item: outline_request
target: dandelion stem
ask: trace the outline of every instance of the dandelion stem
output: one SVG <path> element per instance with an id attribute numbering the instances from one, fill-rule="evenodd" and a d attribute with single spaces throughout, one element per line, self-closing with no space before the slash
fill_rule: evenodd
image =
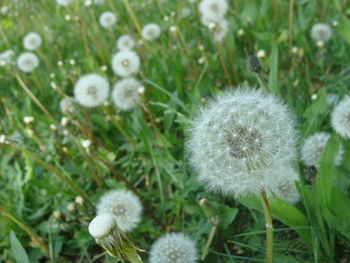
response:
<path id="1" fill-rule="evenodd" d="M 289 30 L 288 28 L 289 36 L 289 43 L 291 46 L 293 39 L 293 31 L 294 23 L 293 25 L 294 9 L 294 0 L 291 0 L 289 6 Z"/>
<path id="2" fill-rule="evenodd" d="M 141 37 L 141 28 L 137 18 L 132 9 L 130 6 L 129 1 L 127 0 L 123 0 L 123 2 L 128 13 L 131 18 L 136 29 L 140 35 Z"/>
<path id="3" fill-rule="evenodd" d="M 261 199 L 263 207 L 264 215 L 265 215 L 266 231 L 266 248 L 267 246 L 266 253 L 266 263 L 272 263 L 273 261 L 273 226 L 271 212 L 268 200 L 265 191 L 261 191 Z"/>
<path id="4" fill-rule="evenodd" d="M 220 60 L 221 63 L 227 80 L 230 86 L 231 84 L 232 86 L 232 80 L 230 76 L 229 72 L 225 63 L 223 52 L 221 47 L 220 44 L 217 44 L 217 48 Z"/>
<path id="5" fill-rule="evenodd" d="M 213 225 L 210 233 L 206 244 L 202 253 L 201 260 L 205 260 L 205 259 L 209 252 L 209 248 L 210 248 L 213 241 L 218 228 L 218 226 L 217 225 Z"/>
<path id="6" fill-rule="evenodd" d="M 234 76 L 236 83 L 239 83 L 239 78 L 236 65 L 234 58 L 233 50 L 229 45 L 226 37 L 224 41 L 226 47 L 228 51 L 228 54 L 229 58 L 232 68 Z"/>

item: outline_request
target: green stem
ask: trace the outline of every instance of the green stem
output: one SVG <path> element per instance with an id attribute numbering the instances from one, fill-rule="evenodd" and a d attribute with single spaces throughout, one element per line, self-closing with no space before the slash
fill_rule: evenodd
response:
<path id="1" fill-rule="evenodd" d="M 113 123 L 118 129 L 123 136 L 135 147 L 137 143 L 134 139 L 129 136 L 129 135 L 125 130 L 118 119 L 113 116 L 110 116 Z"/>
<path id="2" fill-rule="evenodd" d="M 263 207 L 265 217 L 266 229 L 266 247 L 267 245 L 266 252 L 266 263 L 272 263 L 273 261 L 273 226 L 271 212 L 269 205 L 265 190 L 264 192 L 263 190 L 261 193 L 261 199 Z"/>

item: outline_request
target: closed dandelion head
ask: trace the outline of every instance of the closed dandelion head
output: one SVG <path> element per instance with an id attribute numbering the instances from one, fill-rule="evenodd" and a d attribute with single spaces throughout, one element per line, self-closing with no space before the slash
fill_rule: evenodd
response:
<path id="1" fill-rule="evenodd" d="M 347 97 L 340 101 L 334 108 L 331 115 L 331 123 L 334 130 L 342 137 L 348 139 L 350 138 L 350 96 L 347 96 Z"/>
<path id="2" fill-rule="evenodd" d="M 65 96 L 67 97 L 62 98 L 59 105 L 60 105 L 60 109 L 62 113 L 71 113 L 75 111 L 75 103 L 77 102 L 75 98 L 73 97 Z"/>
<path id="3" fill-rule="evenodd" d="M 149 41 L 155 40 L 155 39 L 159 38 L 159 37 L 161 33 L 161 29 L 158 24 L 152 23 L 150 23 L 146 25 L 142 28 L 142 30 L 141 34 L 143 39 Z"/>
<path id="4" fill-rule="evenodd" d="M 197 262 L 197 252 L 195 244 L 193 240 L 181 233 L 169 233 L 159 238 L 152 246 L 150 253 L 150 260 L 149 258 L 150 263 L 193 263 Z"/>
<path id="5" fill-rule="evenodd" d="M 110 11 L 105 11 L 107 12 L 102 13 L 99 18 L 99 22 L 102 27 L 107 28 L 111 27 L 112 26 L 117 22 L 117 18 L 116 14 Z"/>
<path id="6" fill-rule="evenodd" d="M 17 65 L 20 70 L 26 73 L 32 72 L 33 71 L 37 68 L 39 64 L 39 60 L 37 56 L 33 53 L 29 52 L 25 52 L 21 54 L 20 54 L 18 58 L 17 59 Z"/>
<path id="7" fill-rule="evenodd" d="M 268 195 L 273 194 L 279 198 L 287 202 L 292 204 L 296 203 L 300 200 L 300 196 L 298 192 L 295 184 L 299 179 L 298 173 L 291 165 L 287 164 L 276 168 L 266 177 L 265 182 L 266 187 Z"/>
<path id="8" fill-rule="evenodd" d="M 133 78 L 127 78 L 117 82 L 114 86 L 112 93 L 112 97 L 113 101 L 117 107 L 123 110 L 127 110 L 131 109 L 135 107 L 140 103 L 141 99 L 140 95 L 139 90 L 142 86 L 141 82 Z"/>
<path id="9" fill-rule="evenodd" d="M 188 145 L 191 152 L 191 163 L 199 174 L 199 179 L 209 190 L 221 193 L 225 195 L 233 195 L 237 197 L 250 193 L 256 194 L 263 189 L 265 177 L 278 165 L 295 158 L 296 152 L 295 148 L 296 134 L 294 127 L 294 120 L 287 107 L 272 95 L 268 95 L 258 90 L 250 89 L 251 90 L 236 89 L 236 90 L 223 92 L 214 100 L 202 109 L 200 116 L 194 121 L 190 140 Z"/>
<path id="10" fill-rule="evenodd" d="M 326 132 L 318 132 L 306 138 L 302 146 L 301 151 L 301 158 L 305 165 L 310 166 L 314 166 L 317 168 L 321 167 L 320 166 L 319 162 L 325 147 L 330 137 L 330 134 Z M 341 145 L 338 153 L 335 158 L 335 165 L 340 165 L 343 155 L 343 148 Z"/>
<path id="11" fill-rule="evenodd" d="M 332 34 L 332 30 L 330 26 L 326 24 L 322 23 L 314 24 L 311 30 L 311 36 L 314 41 L 319 42 L 325 42 L 329 40 L 331 38 Z"/>
<path id="12" fill-rule="evenodd" d="M 116 222 L 115 217 L 111 214 L 105 213 L 107 214 L 102 214 L 97 216 L 90 222 L 89 227 L 89 233 L 94 237 L 97 239 L 101 239 L 106 237 L 111 234 L 112 230 L 116 227 Z"/>
<path id="13" fill-rule="evenodd" d="M 41 39 L 40 35 L 34 32 L 29 32 L 23 39 L 23 45 L 25 49 L 30 50 L 34 50 L 38 48 L 41 44 L 42 43 L 42 39 Z"/>
<path id="14" fill-rule="evenodd" d="M 131 36 L 127 35 L 124 35 L 120 36 L 117 42 L 117 46 L 119 50 L 123 51 L 126 50 L 131 50 L 133 49 L 135 45 L 135 41 L 134 40 Z"/>
<path id="15" fill-rule="evenodd" d="M 138 73 L 140 66 L 140 59 L 136 52 L 127 50 L 123 50 L 125 51 L 120 51 L 113 56 L 112 61 L 112 68 L 115 74 L 121 77 L 128 77 L 134 74 Z"/>
<path id="16" fill-rule="evenodd" d="M 202 0 L 199 5 L 199 10 L 202 16 L 207 17 L 213 19 L 223 18 L 224 17 L 228 10 L 228 5 L 226 0 Z"/>
<path id="17" fill-rule="evenodd" d="M 112 190 L 103 195 L 100 199 L 97 205 L 97 215 L 108 213 L 112 214 L 115 216 L 118 227 L 124 232 L 128 232 L 136 228 L 141 220 L 142 209 L 142 205 L 138 197 L 130 191 L 124 190 Z"/>
<path id="18" fill-rule="evenodd" d="M 100 75 L 95 73 L 91 73 L 83 76 L 76 82 L 74 89 L 74 94 L 76 99 L 82 106 L 87 107 L 95 107 L 103 103 L 107 98 L 109 94 L 109 84 L 106 78 L 105 78 Z"/>

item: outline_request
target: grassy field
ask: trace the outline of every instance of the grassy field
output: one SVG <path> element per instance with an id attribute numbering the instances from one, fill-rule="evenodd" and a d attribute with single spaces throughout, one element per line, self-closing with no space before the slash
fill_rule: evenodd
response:
<path id="1" fill-rule="evenodd" d="M 52 0 L 0 0 L 0 261 L 21 263 L 52 262 L 117 262 L 89 234 L 88 225 L 96 215 L 96 207 L 101 197 L 109 190 L 123 189 L 133 192 L 143 208 L 142 217 L 126 236 L 137 248 L 142 261 L 130 261 L 157 263 L 148 261 L 152 244 L 167 232 L 182 232 L 192 239 L 200 263 L 266 262 L 265 218 L 259 197 L 251 194 L 237 197 L 209 192 L 197 179 L 198 171 L 190 165 L 191 153 L 187 146 L 193 132 L 193 120 L 215 95 L 226 91 L 258 89 L 286 104 L 295 117 L 298 155 L 292 161 L 298 178 L 291 186 L 299 201 L 291 203 L 282 197 L 290 189 L 283 189 L 281 194 L 267 194 L 273 219 L 274 239 L 274 263 L 312 262 L 350 262 L 350 112 L 344 122 L 344 134 L 339 132 L 332 123 L 332 112 L 349 93 L 350 81 L 350 2 L 346 0 L 272 0 L 227 0 L 228 10 L 224 16 L 228 29 L 219 41 L 215 32 L 219 25 L 215 22 L 204 23 L 198 1 L 174 0 L 74 0 L 65 7 Z M 73 100 L 68 111 L 62 111 L 62 98 L 73 96 L 78 79 L 87 74 L 96 73 L 108 80 L 110 89 L 124 78 L 113 69 L 112 58 L 119 51 L 116 40 L 125 33 L 135 40 L 134 50 L 140 59 L 139 69 L 132 76 L 140 82 L 136 92 L 137 100 L 130 110 L 115 106 L 111 94 L 95 107 L 86 107 Z M 304 160 L 312 155 L 305 145 L 305 140 L 317 132 L 327 132 L 327 140 L 317 148 L 315 141 L 311 143 L 318 155 L 318 162 Z M 23 52 L 32 52 L 38 57 L 39 65 L 28 73 L 21 68 L 18 58 Z M 311 28 L 318 23 L 328 24 L 332 34 L 329 40 L 321 42 L 311 38 Z M 146 40 L 141 30 L 149 23 L 158 24 L 162 33 L 153 40 Z M 39 47 L 28 50 L 22 40 L 30 32 L 36 32 L 42 38 Z M 99 16 L 106 11 L 112 11 L 118 19 L 105 27 Z M 194 263 L 189 262 L 169 261 L 175 263 Z"/>

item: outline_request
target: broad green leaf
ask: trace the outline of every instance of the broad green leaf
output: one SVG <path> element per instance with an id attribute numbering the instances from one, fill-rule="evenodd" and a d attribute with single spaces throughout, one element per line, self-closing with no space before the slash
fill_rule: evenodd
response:
<path id="1" fill-rule="evenodd" d="M 229 226 L 234 220 L 237 215 L 238 211 L 238 209 L 236 208 L 225 206 L 221 206 L 219 209 L 220 217 L 221 221 L 220 224 L 222 229 L 225 230 L 229 227 Z"/>
<path id="2" fill-rule="evenodd" d="M 16 235 L 13 231 L 11 231 L 9 236 L 10 236 L 11 249 L 12 255 L 17 263 L 29 263 L 29 259 L 27 254 L 22 245 L 18 239 Z"/>

